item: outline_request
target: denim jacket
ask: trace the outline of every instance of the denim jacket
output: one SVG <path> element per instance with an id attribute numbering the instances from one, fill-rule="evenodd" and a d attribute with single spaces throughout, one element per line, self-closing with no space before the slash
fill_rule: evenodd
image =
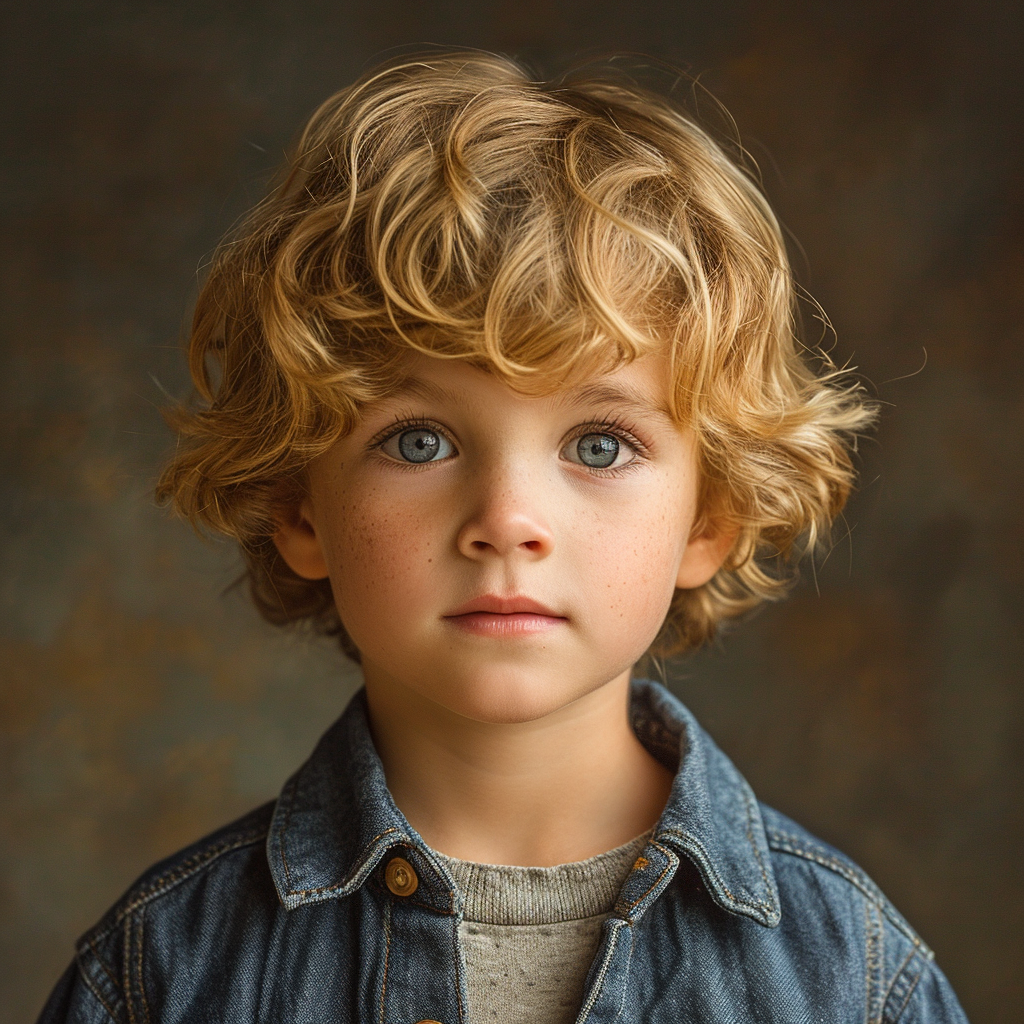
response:
<path id="1" fill-rule="evenodd" d="M 459 932 L 462 898 L 443 866 L 393 803 L 370 735 L 365 697 L 361 692 L 282 791 L 280 798 L 150 869 L 78 944 L 76 960 L 60 980 L 41 1016 L 41 1024 L 248 1022 L 322 1024 L 467 1024 L 474 1016 L 467 1002 Z M 669 803 L 622 888 L 589 972 L 578 1022 L 818 1024 L 966 1022 L 962 1010 L 930 951 L 869 878 L 849 860 L 755 798 L 747 783 L 680 702 L 656 683 L 636 681 L 631 696 L 632 727 L 651 753 L 676 772 Z"/>

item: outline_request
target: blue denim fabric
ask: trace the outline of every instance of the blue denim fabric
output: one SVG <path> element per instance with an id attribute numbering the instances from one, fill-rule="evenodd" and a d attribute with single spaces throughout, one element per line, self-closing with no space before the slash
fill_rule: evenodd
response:
<path id="1" fill-rule="evenodd" d="M 469 1019 L 458 929 L 462 900 L 449 875 L 392 802 L 370 735 L 364 694 L 359 693 L 277 800 L 152 868 L 78 945 L 76 961 L 61 979 L 42 1014 L 41 1022 L 218 1022 L 409 1024 L 425 1020 L 463 1024 Z M 624 885 L 588 975 L 579 1022 L 845 1024 L 965 1022 L 964 1014 L 929 950 L 868 877 L 852 862 L 755 798 L 746 782 L 679 701 L 656 683 L 634 682 L 631 709 L 634 731 L 653 754 L 677 772 L 669 803 L 646 848 Z M 383 882 L 384 867 L 396 852 L 413 864 L 420 886 L 405 899 L 392 895 Z"/>

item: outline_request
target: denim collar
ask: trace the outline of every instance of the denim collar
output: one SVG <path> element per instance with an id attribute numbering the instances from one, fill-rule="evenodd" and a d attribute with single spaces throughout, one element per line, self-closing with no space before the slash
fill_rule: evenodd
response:
<path id="1" fill-rule="evenodd" d="M 269 865 L 280 900 L 288 910 L 309 903 L 348 896 L 365 884 L 382 889 L 382 863 L 389 851 L 401 852 L 416 868 L 420 884 L 411 901 L 443 913 L 459 913 L 460 897 L 447 871 L 393 802 L 370 734 L 365 693 L 361 690 L 319 743 L 310 758 L 286 784 L 277 803 L 266 845 Z M 679 700 L 657 683 L 636 679 L 631 686 L 630 720 L 637 735 L 651 753 L 676 773 L 670 797 L 649 843 L 623 891 L 616 911 L 634 919 L 641 916 L 668 884 L 684 855 L 696 866 L 710 896 L 720 908 L 772 928 L 780 922 L 780 905 L 759 807 L 748 784 Z"/>

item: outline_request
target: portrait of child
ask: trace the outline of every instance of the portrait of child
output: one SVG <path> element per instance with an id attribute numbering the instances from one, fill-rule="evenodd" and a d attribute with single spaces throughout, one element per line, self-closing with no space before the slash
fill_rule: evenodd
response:
<path id="1" fill-rule="evenodd" d="M 779 786 L 762 793 L 756 763 L 731 754 L 729 719 L 701 694 L 723 684 L 715 654 L 760 628 L 793 667 L 766 667 L 767 677 L 821 678 L 821 664 L 856 663 L 848 722 L 877 715 L 880 749 L 908 772 L 928 755 L 900 747 L 912 712 L 888 701 L 883 688 L 910 662 L 889 635 L 882 601 L 854 616 L 816 577 L 831 559 L 858 559 L 848 502 L 866 489 L 864 448 L 877 443 L 891 391 L 859 372 L 824 308 L 802 288 L 798 246 L 767 196 L 760 167 L 719 104 L 667 65 L 623 51 L 566 63 L 553 75 L 499 48 L 430 45 L 379 54 L 302 116 L 293 142 L 222 237 L 200 270 L 184 342 L 190 388 L 160 401 L 172 440 L 151 489 L 162 514 L 237 553 L 240 574 L 221 600 L 244 602 L 271 635 L 322 658 L 327 678 L 354 680 L 331 715 L 313 715 L 296 679 L 288 701 L 320 737 L 263 798 L 200 830 L 178 821 L 155 862 L 96 904 L 39 1013 L 39 1024 L 240 1021 L 360 1024 L 849 1023 L 964 1024 L 957 961 L 920 934 L 916 902 L 908 909 L 809 819 Z M 214 627 L 150 645 L 179 681 L 180 707 L 187 710 L 190 676 L 173 659 L 219 645 Z M 822 719 L 810 737 L 838 760 L 830 794 L 870 771 Z M 745 706 L 746 750 L 783 742 Z M 214 678 L 225 695 L 239 691 L 255 653 Z M 948 516 L 936 524 L 932 550 L 952 550 L 961 520 Z M 850 799 L 868 852 L 875 818 Z M 151 721 L 196 713 L 152 699 Z M 815 697 L 806 693 L 787 713 L 797 722 Z M 126 684 L 126 708 L 146 699 Z M 233 746 L 218 763 L 244 764 Z"/>

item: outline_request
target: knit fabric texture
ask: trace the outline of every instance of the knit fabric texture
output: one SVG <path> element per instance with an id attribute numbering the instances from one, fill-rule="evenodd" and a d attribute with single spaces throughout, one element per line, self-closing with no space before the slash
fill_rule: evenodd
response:
<path id="1" fill-rule="evenodd" d="M 543 868 L 478 864 L 438 854 L 464 896 L 464 915 L 459 932 L 466 969 L 470 1024 L 571 1024 L 579 1012 L 587 974 L 599 944 L 603 923 L 611 914 L 617 895 L 651 833 L 646 833 L 624 845 L 584 861 Z"/>

